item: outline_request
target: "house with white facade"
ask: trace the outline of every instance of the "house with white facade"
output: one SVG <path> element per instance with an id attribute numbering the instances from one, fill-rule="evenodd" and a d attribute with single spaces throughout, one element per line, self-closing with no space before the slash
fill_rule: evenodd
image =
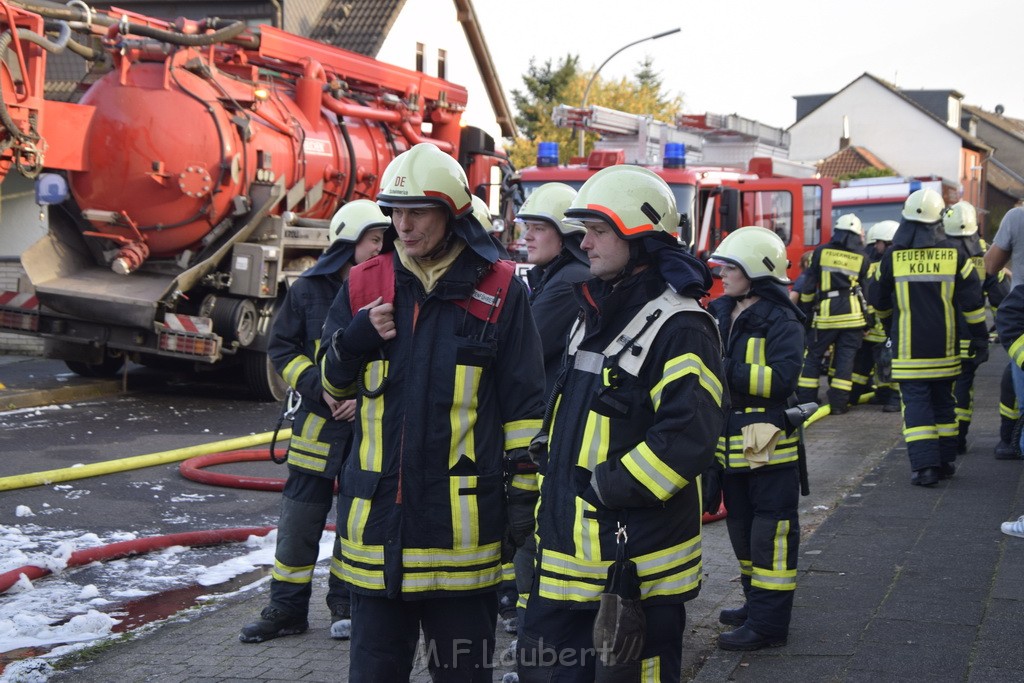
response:
<path id="1" fill-rule="evenodd" d="M 963 95 L 955 90 L 901 90 L 889 83 L 866 72 L 835 93 L 797 96 L 797 121 L 789 127 L 791 159 L 814 163 L 826 159 L 848 144 L 868 150 L 881 159 L 900 176 L 938 176 L 959 183 L 964 198 L 979 206 L 983 205 L 984 162 L 992 150 L 990 146 L 960 128 Z"/>

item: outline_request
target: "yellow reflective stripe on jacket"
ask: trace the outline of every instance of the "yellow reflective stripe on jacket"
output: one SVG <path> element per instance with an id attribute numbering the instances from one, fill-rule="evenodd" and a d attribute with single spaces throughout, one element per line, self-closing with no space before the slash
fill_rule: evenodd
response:
<path id="1" fill-rule="evenodd" d="M 532 440 L 541 429 L 543 421 L 540 419 L 524 419 L 506 423 L 503 425 L 504 435 L 504 450 L 509 451 L 518 448 L 527 448 Z"/>
<path id="2" fill-rule="evenodd" d="M 476 422 L 478 401 L 477 394 L 482 371 L 482 367 L 458 365 L 455 372 L 454 392 L 450 414 L 450 427 L 449 468 L 453 468 L 464 454 L 471 461 L 476 462 L 474 427 Z"/>
<path id="3" fill-rule="evenodd" d="M 510 483 L 512 487 L 528 491 L 539 491 L 539 478 L 537 473 L 531 473 L 527 474 L 514 474 Z"/>
<path id="4" fill-rule="evenodd" d="M 459 548 L 467 548 L 474 547 L 478 544 L 479 538 L 478 510 L 476 490 L 478 476 L 452 476 L 449 485 L 450 504 L 452 519 L 452 528 L 454 544 Z"/>
<path id="5" fill-rule="evenodd" d="M 596 469 L 597 465 L 607 460 L 607 451 L 610 440 L 610 419 L 593 411 L 589 411 L 587 417 L 580 451 L 577 462 L 578 465 L 592 471 Z"/>
<path id="6" fill-rule="evenodd" d="M 501 581 L 500 542 L 476 548 L 460 550 L 442 549 L 404 549 L 402 587 L 403 593 L 417 593 L 439 591 L 467 591 L 496 586 Z"/>
<path id="7" fill-rule="evenodd" d="M 286 565 L 280 562 L 275 558 L 274 565 L 272 572 L 272 577 L 279 581 L 297 584 L 311 583 L 315 565 L 309 565 L 298 567 L 294 567 Z"/>
<path id="8" fill-rule="evenodd" d="M 1009 356 L 1014 363 L 1020 367 L 1024 367 L 1024 335 L 1020 335 L 1009 347 Z"/>
<path id="9" fill-rule="evenodd" d="M 338 579 L 344 580 L 344 562 L 338 557 L 333 557 L 332 555 L 330 566 L 330 573 Z"/>
<path id="10" fill-rule="evenodd" d="M 375 472 L 382 471 L 383 449 L 383 420 L 385 393 L 373 398 L 363 396 L 359 405 L 360 437 L 357 441 L 359 445 L 358 451 L 361 470 Z M 384 360 L 377 360 L 367 364 L 364 375 L 364 386 L 371 388 L 379 387 L 388 371 L 388 362 Z"/>
<path id="11" fill-rule="evenodd" d="M 766 342 L 765 338 L 753 337 L 748 340 L 745 352 L 745 362 L 750 365 L 748 393 L 755 396 L 769 397 L 771 393 L 772 377 L 772 368 L 767 365 L 765 352 Z"/>
<path id="12" fill-rule="evenodd" d="M 752 571 L 753 565 L 751 560 L 747 559 L 739 560 L 740 570 L 741 576 L 752 576 Z"/>
<path id="13" fill-rule="evenodd" d="M 639 483 L 649 490 L 660 500 L 664 501 L 670 498 L 689 482 L 657 456 L 651 448 L 645 442 L 641 442 L 621 458 L 622 465 L 628 470 Z"/>
<path id="14" fill-rule="evenodd" d="M 721 383 L 715 374 L 710 371 L 698 355 L 691 353 L 687 353 L 667 361 L 662 372 L 662 379 L 651 389 L 651 397 L 655 411 L 659 410 L 662 395 L 667 385 L 687 375 L 696 375 L 700 386 L 704 388 L 718 407 L 722 405 L 723 388 Z"/>
<path id="15" fill-rule="evenodd" d="M 999 403 L 999 413 L 1001 417 L 1013 420 L 1020 418 L 1020 413 L 1015 406 L 1008 406 L 1001 402 Z"/>
<path id="16" fill-rule="evenodd" d="M 314 367 L 314 362 L 304 355 L 297 355 L 286 365 L 281 374 L 282 377 L 289 386 L 293 388 L 297 388 L 297 384 L 300 377 L 303 372 L 308 369 Z"/>
<path id="17" fill-rule="evenodd" d="M 356 390 L 355 385 L 344 388 L 336 387 L 327 380 L 325 369 L 326 359 L 326 353 L 320 360 L 320 373 L 322 386 L 331 396 L 337 399 L 346 398 L 354 398 L 356 394 Z"/>
<path id="18" fill-rule="evenodd" d="M 331 444 L 320 440 L 321 433 L 326 423 L 325 419 L 313 413 L 309 413 L 300 429 L 296 431 L 294 430 L 289 443 L 288 456 L 288 464 L 317 472 L 325 471 L 330 452 Z"/>
<path id="19" fill-rule="evenodd" d="M 958 376 L 961 370 L 959 355 L 957 354 L 949 357 L 943 358 L 915 359 L 911 358 L 893 358 L 892 365 L 893 379 L 898 380 L 916 380 L 939 379 Z"/>
<path id="20" fill-rule="evenodd" d="M 352 547 L 362 547 L 363 532 L 370 513 L 371 503 L 371 499 L 359 498 L 353 498 L 348 517 L 346 521 L 347 536 Z M 383 563 L 382 546 L 378 546 L 381 547 L 381 563 Z M 342 538 L 343 546 L 346 542 L 346 538 Z"/>
<path id="21" fill-rule="evenodd" d="M 596 507 L 577 496 L 575 499 L 574 512 L 573 541 L 577 556 L 583 558 L 583 561 L 600 561 L 599 524 L 594 515 Z"/>
<path id="22" fill-rule="evenodd" d="M 964 317 L 969 324 L 985 323 L 985 311 L 983 307 L 977 309 L 963 312 Z"/>
<path id="23" fill-rule="evenodd" d="M 655 656 L 641 661 L 640 683 L 659 683 L 661 680 L 661 665 L 660 656 Z"/>
<path id="24" fill-rule="evenodd" d="M 728 447 L 725 435 L 719 437 L 716 453 L 717 460 L 727 468 L 734 469 L 749 469 L 749 462 L 743 454 L 744 447 L 742 434 L 736 434 L 728 437 Z M 775 449 L 769 456 L 767 465 L 781 464 L 797 460 L 798 454 L 799 434 L 795 433 L 790 436 L 781 438 L 777 443 Z"/>

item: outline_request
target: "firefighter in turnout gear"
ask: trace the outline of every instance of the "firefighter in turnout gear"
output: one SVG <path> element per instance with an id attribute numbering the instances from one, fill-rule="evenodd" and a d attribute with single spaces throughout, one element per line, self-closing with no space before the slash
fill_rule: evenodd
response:
<path id="1" fill-rule="evenodd" d="M 708 309 L 717 319 L 724 344 L 724 363 L 732 410 L 717 449 L 730 540 L 738 560 L 746 602 L 741 608 L 722 610 L 719 621 L 737 628 L 719 635 L 718 647 L 728 650 L 752 650 L 786 644 L 796 583 L 799 534 L 798 504 L 800 489 L 798 462 L 800 432 L 788 425 L 784 413 L 796 391 L 802 365 L 803 314 L 789 298 L 785 286 L 789 284 L 785 244 L 773 231 L 752 225 L 729 233 L 711 256 L 709 262 L 719 264 L 724 292 Z"/>
<path id="2" fill-rule="evenodd" d="M 573 287 L 583 317 L 573 328 L 562 373 L 557 381 L 543 430 L 533 447 L 541 469 L 537 573 L 518 643 L 520 682 L 617 680 L 678 682 L 681 676 L 682 637 L 685 631 L 685 602 L 696 596 L 701 586 L 701 528 L 700 475 L 713 462 L 715 445 L 723 427 L 727 396 L 723 381 L 721 346 L 714 319 L 697 302 L 711 287 L 708 267 L 685 251 L 673 236 L 679 222 L 674 196 L 664 180 L 641 166 L 614 166 L 600 170 L 584 183 L 565 215 L 587 229 L 580 247 L 588 254 L 592 278 Z"/>
<path id="3" fill-rule="evenodd" d="M 394 249 L 354 268 L 328 315 L 321 343 L 324 388 L 336 399 L 357 398 L 353 443 L 341 476 L 337 513 L 344 575 L 352 594 L 352 633 L 349 681 L 396 681 L 410 678 L 421 628 L 425 639 L 427 666 L 434 680 L 490 681 L 504 538 L 514 534 L 506 528 L 506 459 L 529 458 L 525 450 L 540 427 L 543 414 L 543 368 L 539 338 L 529 308 L 527 291 L 510 262 L 498 260 L 494 244 L 473 214 L 465 173 L 455 160 L 430 143 L 421 143 L 396 157 L 383 173 L 378 203 L 392 216 Z"/>
<path id="4" fill-rule="evenodd" d="M 800 402 L 817 402 L 821 361 L 829 347 L 833 346 L 833 374 L 828 395 L 832 415 L 847 413 L 852 383 L 854 360 L 862 341 L 864 329 L 867 325 L 865 300 L 860 288 L 867 276 L 868 262 L 863 253 L 863 232 L 860 220 L 853 214 L 845 214 L 836 221 L 832 241 L 815 249 L 800 302 L 802 309 L 809 317 L 817 305 L 817 312 L 813 314 L 811 337 L 808 341 L 802 374 L 799 381 L 798 398 Z"/>
<path id="5" fill-rule="evenodd" d="M 329 229 L 330 245 L 314 266 L 302 274 L 291 286 L 272 328 L 268 354 L 276 370 L 301 397 L 301 404 L 295 414 L 293 431 L 287 455 L 288 475 L 283 491 L 270 590 L 270 605 L 261 613 L 261 619 L 242 628 L 239 639 L 247 644 L 306 631 L 312 579 L 325 522 L 334 500 L 334 488 L 351 436 L 351 421 L 354 410 L 354 401 L 337 401 L 325 392 L 315 360 L 326 315 L 350 268 L 380 253 L 384 231 L 391 222 L 372 201 L 358 199 L 343 206 L 332 218 Z M 327 601 L 332 617 L 332 637 L 344 639 L 350 636 L 350 599 L 342 575 L 337 537 L 329 578 Z"/>
<path id="6" fill-rule="evenodd" d="M 903 430 L 912 472 L 911 484 L 931 487 L 956 472 L 957 430 L 953 385 L 961 370 L 958 309 L 965 319 L 970 336 L 970 350 L 976 361 L 981 362 L 987 357 L 988 349 L 981 284 L 975 267 L 942 232 L 943 201 L 937 192 L 927 189 L 912 193 L 905 202 L 902 221 L 890 249 L 882 257 L 871 292 L 872 303 L 886 326 L 893 344 L 892 377 L 899 384 L 903 408 Z"/>
<path id="7" fill-rule="evenodd" d="M 986 277 L 983 257 L 988 246 L 979 236 L 975 207 L 965 201 L 960 201 L 945 210 L 943 214 L 943 227 L 947 238 L 975 267 L 982 284 L 983 297 L 995 311 L 1009 292 L 1009 282 L 1002 271 L 990 277 Z M 975 375 L 979 363 L 970 348 L 970 338 L 966 320 L 960 315 L 960 345 L 961 373 L 954 384 L 954 395 L 956 399 L 956 414 L 958 427 L 957 452 L 962 455 L 967 449 L 966 441 L 973 413 L 973 387 Z"/>
<path id="8" fill-rule="evenodd" d="M 571 326 L 577 319 L 580 308 L 573 295 L 573 284 L 589 279 L 589 261 L 580 246 L 585 230 L 582 225 L 565 220 L 564 215 L 578 193 L 570 186 L 560 183 L 547 183 L 533 191 L 515 216 L 527 251 L 527 262 L 533 265 L 526 275 L 530 288 L 530 306 L 539 331 L 544 357 L 546 387 L 545 396 L 550 395 L 561 367 Z M 534 574 L 535 556 L 534 535 L 532 531 L 515 555 L 515 578 L 517 586 L 519 620 L 523 617 Z M 524 463 L 511 478 L 512 495 L 532 496 L 535 503 L 539 488 L 536 465 Z"/>
<path id="9" fill-rule="evenodd" d="M 898 387 L 895 383 L 885 381 L 879 375 L 879 361 L 888 348 L 891 352 L 891 346 L 886 346 L 888 339 L 881 319 L 873 315 L 873 308 L 868 307 L 874 324 L 865 332 L 861 347 L 856 354 L 852 379 L 854 387 L 851 396 L 851 404 L 858 403 L 860 396 L 874 389 L 875 395 L 871 403 L 883 405 L 882 412 L 900 412 L 900 405 Z M 892 220 L 884 220 L 873 224 L 867 232 L 865 254 L 868 260 L 868 276 L 862 284 L 866 299 L 870 299 L 868 293 L 874 282 L 874 276 L 883 254 L 891 245 L 899 223 Z M 887 367 L 882 372 L 889 372 Z"/>

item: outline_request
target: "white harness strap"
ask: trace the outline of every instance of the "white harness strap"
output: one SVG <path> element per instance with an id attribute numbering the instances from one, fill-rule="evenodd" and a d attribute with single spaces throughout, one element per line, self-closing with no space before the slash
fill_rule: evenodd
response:
<path id="1" fill-rule="evenodd" d="M 650 349 L 650 343 L 632 345 L 632 340 L 647 326 L 643 336 L 648 340 L 653 340 L 662 326 L 674 315 L 685 312 L 698 313 L 708 316 L 717 332 L 717 326 L 713 317 L 692 298 L 679 295 L 668 287 L 662 294 L 648 302 L 634 317 L 615 340 L 610 343 L 601 354 L 588 351 L 580 351 L 578 347 L 585 335 L 585 322 L 581 319 L 577 320 L 570 334 L 570 339 L 567 352 L 571 356 L 575 356 L 574 369 L 595 374 L 601 373 L 605 357 L 614 357 L 628 345 L 633 348 L 618 356 L 618 365 L 621 370 L 633 376 L 637 377 Z M 658 312 L 661 313 L 654 321 L 648 324 L 648 318 Z"/>

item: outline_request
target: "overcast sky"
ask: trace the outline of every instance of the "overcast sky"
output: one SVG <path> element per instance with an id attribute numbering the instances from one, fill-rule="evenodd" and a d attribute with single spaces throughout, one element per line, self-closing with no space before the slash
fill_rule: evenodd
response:
<path id="1" fill-rule="evenodd" d="M 579 53 L 584 70 L 594 69 L 623 44 L 679 26 L 681 33 L 627 48 L 601 69 L 601 78 L 631 77 L 646 54 L 652 57 L 669 93 L 682 93 L 686 113 L 736 114 L 785 129 L 795 121 L 795 95 L 836 92 L 866 71 L 903 89 L 952 89 L 964 94 L 964 101 L 990 110 L 1002 103 L 1007 116 L 1024 119 L 1024 4 L 1019 0 L 928 0 L 732 0 L 728 2 L 677 0 L 515 0 L 477 0 L 474 4 L 505 92 L 523 88 L 521 77 L 533 56 L 537 63 Z"/>

